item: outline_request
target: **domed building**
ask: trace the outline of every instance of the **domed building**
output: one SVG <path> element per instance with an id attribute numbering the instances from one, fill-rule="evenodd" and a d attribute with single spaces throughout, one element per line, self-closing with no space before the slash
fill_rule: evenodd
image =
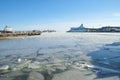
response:
<path id="1" fill-rule="evenodd" d="M 4 31 L 6 33 L 12 33 L 13 31 L 13 29 L 11 27 L 7 26 L 5 26 Z"/>

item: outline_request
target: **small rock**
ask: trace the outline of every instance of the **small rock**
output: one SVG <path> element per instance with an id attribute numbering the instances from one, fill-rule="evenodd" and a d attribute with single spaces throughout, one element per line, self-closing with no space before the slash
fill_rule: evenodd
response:
<path id="1" fill-rule="evenodd" d="M 27 80 L 44 80 L 44 76 L 40 73 L 34 71 L 30 72 L 30 73 Z"/>

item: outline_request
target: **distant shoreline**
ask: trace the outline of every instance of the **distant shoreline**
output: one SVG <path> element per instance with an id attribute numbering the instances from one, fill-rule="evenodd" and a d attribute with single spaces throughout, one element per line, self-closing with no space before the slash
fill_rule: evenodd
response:
<path id="1" fill-rule="evenodd" d="M 68 33 L 120 33 L 120 32 L 75 32 L 65 31 Z"/>
<path id="2" fill-rule="evenodd" d="M 41 35 L 41 32 L 30 32 L 28 33 L 0 33 L 0 39 L 7 38 L 19 37 L 26 36 L 30 36 Z"/>

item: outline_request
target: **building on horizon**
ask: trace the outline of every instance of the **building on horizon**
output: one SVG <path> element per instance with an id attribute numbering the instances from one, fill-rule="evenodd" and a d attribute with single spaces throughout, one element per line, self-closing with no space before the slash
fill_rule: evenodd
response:
<path id="1" fill-rule="evenodd" d="M 116 26 L 106 26 L 104 27 L 103 27 L 100 29 L 104 32 L 120 32 L 120 27 Z"/>
<path id="2" fill-rule="evenodd" d="M 79 27 L 73 27 L 68 31 L 66 32 L 86 32 L 87 30 L 83 25 L 82 23 Z"/>
<path id="3" fill-rule="evenodd" d="M 7 26 L 6 25 L 3 31 L 5 33 L 13 33 L 13 29 L 11 27 Z"/>
<path id="4" fill-rule="evenodd" d="M 106 26 L 99 28 L 85 28 L 82 23 L 80 26 L 75 28 L 75 26 L 73 29 L 73 27 L 68 31 L 66 32 L 120 32 L 120 26 Z"/>

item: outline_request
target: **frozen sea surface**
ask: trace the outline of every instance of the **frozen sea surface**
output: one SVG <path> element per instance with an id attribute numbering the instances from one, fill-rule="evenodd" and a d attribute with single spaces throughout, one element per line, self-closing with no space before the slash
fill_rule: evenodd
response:
<path id="1" fill-rule="evenodd" d="M 68 33 L 56 32 L 54 33 L 43 33 L 42 35 L 38 36 L 29 37 L 15 38 L 10 39 L 0 40 L 0 55 L 3 56 L 16 55 L 20 57 L 28 56 L 28 55 L 32 57 L 37 55 L 38 53 L 43 54 L 45 54 L 53 57 L 57 57 L 61 58 L 66 56 L 65 55 L 75 56 L 79 55 L 78 57 L 79 59 L 79 56 L 85 60 L 86 60 L 90 59 L 92 60 L 101 59 L 112 56 L 114 57 L 115 56 L 113 55 L 118 56 L 120 55 L 119 49 L 120 49 L 119 43 L 118 46 L 112 46 L 112 48 L 108 48 L 110 44 L 117 42 L 120 42 L 120 33 Z M 111 51 L 106 49 L 111 49 L 113 50 L 110 52 Z M 115 53 L 113 52 L 112 51 L 115 51 Z M 117 49 L 114 49 L 115 48 Z"/>
<path id="2" fill-rule="evenodd" d="M 43 50 L 57 49 L 60 51 L 66 52 L 63 50 L 69 49 L 70 53 L 72 50 L 75 54 L 76 51 L 84 52 L 82 53 L 86 54 L 91 51 L 94 51 L 98 49 L 104 45 L 107 44 L 112 44 L 114 42 L 119 42 L 120 40 L 120 34 L 118 33 L 63 33 L 57 32 L 59 33 L 43 33 L 43 34 L 39 36 L 29 37 L 16 38 L 10 39 L 0 40 L 0 55 L 11 54 L 29 54 L 34 53 L 32 54 L 36 53 L 36 51 L 40 49 Z M 51 53 L 54 53 L 54 50 L 52 50 L 53 52 Z"/>
<path id="3" fill-rule="evenodd" d="M 39 36 L 14 38 L 8 39 L 4 39 L 0 40 L 0 65 L 11 65 L 11 64 L 15 65 L 16 58 L 34 58 L 36 57 L 36 60 L 41 61 L 45 64 L 47 65 L 48 63 L 45 61 L 49 61 L 49 65 L 50 64 L 55 64 L 63 62 L 75 62 L 84 61 L 91 65 L 96 65 L 105 68 L 113 69 L 119 71 L 120 71 L 120 33 L 68 33 L 60 32 L 56 32 L 54 33 L 43 33 L 43 34 Z M 117 79 L 116 76 L 106 75 L 105 78 L 106 76 L 107 78 L 102 80 L 111 80 L 115 78 L 116 80 L 119 78 L 117 74 Z M 55 74 L 55 78 L 52 79 L 54 80 L 60 80 L 61 78 Z M 82 72 L 76 71 L 73 70 L 77 75 L 82 74 Z M 72 71 L 69 71 L 62 74 L 69 76 L 73 74 L 65 74 L 70 72 Z M 99 77 L 100 76 L 97 74 L 93 74 L 95 78 L 95 76 Z M 63 79 L 64 77 L 64 75 L 60 74 L 57 75 L 60 75 Z M 90 79 L 91 80 L 99 80 L 99 78 L 97 79 Z M 89 72 L 90 71 L 85 71 L 87 72 L 83 72 L 84 73 Z M 89 77 L 88 75 L 88 79 L 85 80 L 89 80 Z M 37 58 L 36 56 L 40 55 Z M 85 77 L 84 75 L 83 79 Z M 76 77 L 79 78 L 78 76 Z M 107 77 L 108 76 L 111 76 L 109 77 Z M 103 78 L 103 76 L 101 77 Z M 76 78 L 75 80 L 77 80 Z"/>

